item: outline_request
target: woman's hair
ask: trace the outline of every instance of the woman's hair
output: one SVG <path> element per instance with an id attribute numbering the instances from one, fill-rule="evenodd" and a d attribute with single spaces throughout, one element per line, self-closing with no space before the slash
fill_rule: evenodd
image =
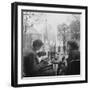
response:
<path id="1" fill-rule="evenodd" d="M 79 47 L 77 43 L 75 42 L 77 41 L 68 41 L 68 43 L 66 44 L 70 45 L 70 49 L 73 50 L 78 50 Z"/>
<path id="2" fill-rule="evenodd" d="M 38 39 L 38 40 L 33 41 L 33 49 L 36 50 L 40 49 L 41 48 L 43 44 L 41 40 Z"/>

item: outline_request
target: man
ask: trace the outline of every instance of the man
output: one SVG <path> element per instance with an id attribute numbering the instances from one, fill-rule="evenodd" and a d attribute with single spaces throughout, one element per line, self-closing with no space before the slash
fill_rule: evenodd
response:
<path id="1" fill-rule="evenodd" d="M 34 41 L 32 47 L 33 45 L 32 51 L 25 56 L 24 59 L 24 77 L 30 77 L 39 76 L 48 75 L 52 75 L 53 74 L 53 70 L 47 71 L 45 72 L 45 68 L 47 68 L 46 70 L 48 70 L 48 67 L 47 69 L 48 65 L 47 60 L 46 62 L 45 59 L 47 59 L 48 58 L 44 58 L 44 59 L 45 60 L 41 60 L 39 62 L 39 56 L 41 55 L 38 56 L 37 52 L 38 54 L 39 50 L 40 52 L 43 46 L 43 44 L 41 40 L 36 40 Z M 39 53 L 41 54 L 43 53 Z M 43 54 L 45 54 L 44 52 Z"/>

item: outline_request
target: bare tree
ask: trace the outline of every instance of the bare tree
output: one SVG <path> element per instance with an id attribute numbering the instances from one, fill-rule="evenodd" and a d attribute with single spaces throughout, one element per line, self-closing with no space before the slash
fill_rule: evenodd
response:
<path id="1" fill-rule="evenodd" d="M 72 39 L 79 40 L 80 40 L 80 16 L 75 16 L 74 14 L 73 18 L 74 16 L 74 20 L 72 20 L 72 21 L 69 27 L 70 27 L 71 31 Z"/>

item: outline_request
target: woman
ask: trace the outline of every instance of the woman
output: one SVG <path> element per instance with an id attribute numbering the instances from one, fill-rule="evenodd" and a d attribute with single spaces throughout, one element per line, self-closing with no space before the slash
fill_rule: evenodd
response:
<path id="1" fill-rule="evenodd" d="M 66 75 L 76 75 L 80 74 L 80 51 L 77 49 L 79 49 L 78 44 L 74 41 L 68 41 L 68 56 L 67 60 L 68 66 L 66 73 Z"/>

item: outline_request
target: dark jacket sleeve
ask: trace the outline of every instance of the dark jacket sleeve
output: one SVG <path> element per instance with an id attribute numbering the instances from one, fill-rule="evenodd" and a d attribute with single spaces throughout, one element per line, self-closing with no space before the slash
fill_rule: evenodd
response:
<path id="1" fill-rule="evenodd" d="M 68 59 L 67 58 L 68 62 L 68 66 L 66 74 L 69 75 L 73 75 L 80 74 L 80 52 L 78 51 L 74 51 L 70 53 Z"/>
<path id="2" fill-rule="evenodd" d="M 79 75 L 80 73 L 80 61 L 74 61 L 70 63 L 69 64 L 67 69 L 67 73 L 65 74 L 70 75 Z"/>
<path id="3" fill-rule="evenodd" d="M 32 53 L 31 53 L 26 56 L 24 56 L 24 64 L 23 62 L 24 68 L 24 72 L 26 76 L 31 75 L 33 71 L 33 63 L 34 63 L 33 59 L 34 57 Z"/>
<path id="4" fill-rule="evenodd" d="M 41 72 L 39 72 L 42 67 L 44 66 L 43 63 L 39 63 L 37 58 L 35 54 L 31 53 L 28 54 L 28 55 L 24 57 L 24 71 L 26 76 L 30 76 L 31 75 L 32 76 L 37 75 Z"/>
<path id="5" fill-rule="evenodd" d="M 80 61 L 80 52 L 76 50 L 72 51 L 69 53 L 69 55 L 68 60 L 67 58 L 68 63 L 72 61 L 72 60 L 76 60 L 79 59 Z"/>

